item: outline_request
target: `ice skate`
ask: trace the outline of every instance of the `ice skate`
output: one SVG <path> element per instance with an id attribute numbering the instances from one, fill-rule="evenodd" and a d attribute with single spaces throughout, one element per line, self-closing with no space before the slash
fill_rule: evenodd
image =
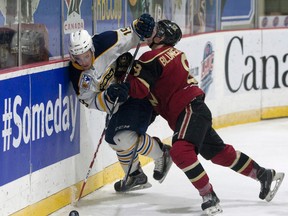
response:
<path id="1" fill-rule="evenodd" d="M 277 192 L 282 182 L 284 177 L 284 173 L 276 173 L 275 170 L 271 169 L 260 168 L 258 172 L 257 173 L 257 179 L 260 181 L 261 187 L 259 195 L 259 198 L 264 200 L 264 199 L 268 202 L 269 202 L 273 199 Z M 275 183 L 273 188 L 273 183 Z"/>
<path id="2" fill-rule="evenodd" d="M 163 144 L 162 148 L 163 152 L 163 156 L 154 161 L 155 165 L 154 171 L 153 178 L 161 183 L 163 182 L 170 169 L 172 164 L 172 160 L 170 156 L 169 151 L 171 148 L 170 146 Z M 158 140 L 156 141 L 160 142 L 162 141 Z"/>
<path id="3" fill-rule="evenodd" d="M 222 209 L 220 205 L 219 206 L 220 201 L 218 197 L 216 195 L 214 191 L 212 191 L 212 192 L 204 196 L 202 196 L 203 202 L 201 206 L 202 210 L 206 212 L 205 213 L 209 216 L 212 216 L 217 214 L 222 213 Z"/>
<path id="4" fill-rule="evenodd" d="M 144 172 L 143 172 L 141 168 L 140 168 L 129 175 L 127 180 L 124 186 L 123 185 L 123 180 L 121 180 L 117 182 L 114 184 L 114 188 L 116 192 L 125 192 L 149 188 L 152 186 L 148 181 L 148 179 Z"/>

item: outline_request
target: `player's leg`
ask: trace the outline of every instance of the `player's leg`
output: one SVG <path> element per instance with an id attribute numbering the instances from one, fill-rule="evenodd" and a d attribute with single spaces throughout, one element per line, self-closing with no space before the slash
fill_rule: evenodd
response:
<path id="1" fill-rule="evenodd" d="M 130 191 L 132 190 L 146 188 L 151 187 L 151 185 L 148 181 L 148 179 L 146 175 L 143 171 L 140 164 L 138 151 L 137 150 L 135 154 L 133 159 L 133 153 L 135 146 L 139 141 L 139 137 L 138 136 L 135 132 L 131 131 L 121 131 L 121 134 L 127 136 L 125 137 L 129 137 L 129 135 L 135 134 L 135 136 L 130 136 L 130 140 L 123 139 L 122 140 L 123 136 L 116 136 L 113 138 L 121 138 L 122 141 L 125 141 L 125 144 L 121 143 L 119 143 L 119 139 L 116 143 L 116 145 L 110 145 L 116 152 L 118 159 L 123 170 L 125 174 L 125 178 L 127 174 L 127 180 L 125 183 L 125 191 Z M 124 180 L 118 180 L 114 185 L 114 189 L 118 192 L 124 192 L 123 189 L 123 184 Z M 130 165 L 130 171 L 128 174 L 129 168 Z M 119 131 L 116 135 L 120 133 Z"/>
<path id="2" fill-rule="evenodd" d="M 147 180 L 147 176 L 143 172 L 140 165 L 138 155 L 139 154 L 150 157 L 154 159 L 156 164 L 160 160 L 165 160 L 162 164 L 162 171 L 167 173 L 172 163 L 170 158 L 170 166 L 168 166 L 170 157 L 169 152 L 166 147 L 162 148 L 163 144 L 152 138 L 148 135 L 146 133 L 150 120 L 152 112 L 152 108 L 149 101 L 136 99 L 129 99 L 125 104 L 121 105 L 118 111 L 113 116 L 108 126 L 105 138 L 112 148 L 117 151 L 117 156 L 122 167 L 126 175 L 127 173 L 129 164 L 132 159 L 133 152 L 136 144 L 138 145 L 136 154 L 134 158 L 129 176 L 138 176 L 138 174 Z M 159 170 L 159 166 L 156 166 L 155 167 L 155 173 Z M 146 184 L 144 180 L 138 182 Z M 159 180 L 163 180 L 163 178 Z"/>
<path id="3" fill-rule="evenodd" d="M 224 144 L 220 137 L 212 127 L 211 129 L 207 134 L 206 138 L 205 138 L 202 150 L 201 155 L 205 158 L 212 161 L 213 163 L 230 168 L 236 172 L 241 174 L 252 178 L 259 181 L 261 185 L 261 188 L 259 196 L 260 199 L 264 199 L 267 201 L 271 201 L 275 195 L 284 177 L 284 173 L 277 173 L 272 169 L 267 169 L 260 166 L 250 157 L 244 153 L 240 151 L 236 151 L 233 146 L 228 144 Z M 275 186 L 271 188 L 272 182 L 274 181 L 276 182 Z"/>
<path id="4" fill-rule="evenodd" d="M 129 130 L 135 131 L 139 136 L 138 154 L 152 158 L 154 161 L 155 165 L 153 177 L 161 183 L 165 178 L 172 164 L 172 160 L 169 153 L 170 147 L 162 143 L 161 140 L 156 137 L 150 137 L 146 132 L 148 127 L 153 121 L 152 112 L 153 114 L 153 108 L 150 102 L 146 99 L 129 99 L 129 103 L 125 103 L 126 110 L 128 110 L 126 113 L 126 119 L 125 117 L 121 120 L 125 123 L 120 124 L 123 125 L 128 123 L 130 125 Z M 130 118 L 127 121 L 127 112 Z"/>
<path id="5" fill-rule="evenodd" d="M 131 157 L 132 152 L 137 141 L 138 142 L 137 155 L 141 155 L 149 157 L 153 159 L 155 164 L 154 172 L 153 177 L 160 182 L 162 182 L 171 166 L 172 160 L 169 153 L 170 147 L 169 147 L 161 142 L 159 138 L 151 137 L 147 134 L 140 135 L 134 131 L 130 131 L 124 130 L 126 131 L 118 131 L 114 137 L 114 142 L 123 149 L 126 150 L 117 151 L 117 155 L 120 162 L 124 170 L 128 170 L 128 164 L 130 160 L 127 158 Z M 131 173 L 136 169 L 137 165 L 133 165 L 135 164 L 134 162 L 131 169 Z M 139 161 L 136 162 L 139 163 Z"/>
<path id="6" fill-rule="evenodd" d="M 162 183 L 166 177 L 171 167 L 172 163 L 172 159 L 170 155 L 170 152 L 171 146 L 170 146 L 166 144 L 162 143 L 160 139 L 156 137 L 153 137 L 154 141 L 155 141 L 158 143 L 162 150 L 162 156 L 154 159 L 154 163 L 155 165 L 154 170 L 153 177 L 156 181 L 157 179 L 159 183 Z"/>
<path id="7" fill-rule="evenodd" d="M 211 113 L 207 107 L 202 100 L 196 100 L 186 107 L 184 111 L 180 115 L 177 121 L 176 127 L 172 141 L 173 144 L 170 153 L 174 163 L 182 170 L 193 185 L 199 192 L 200 196 L 203 198 L 203 202 L 201 206 L 202 210 L 207 212 L 208 214 L 212 213 L 217 214 L 215 213 L 223 212 L 219 204 L 220 201 L 216 195 L 210 182 L 207 174 L 203 167 L 199 161 L 197 155 L 202 146 L 203 141 L 205 138 L 207 131 L 211 126 Z"/>

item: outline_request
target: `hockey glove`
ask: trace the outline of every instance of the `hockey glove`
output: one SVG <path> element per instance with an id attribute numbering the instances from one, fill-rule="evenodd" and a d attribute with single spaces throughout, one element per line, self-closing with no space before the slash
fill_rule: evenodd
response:
<path id="1" fill-rule="evenodd" d="M 128 99 L 130 84 L 128 83 L 120 83 L 122 84 L 117 83 L 116 84 L 112 84 L 107 88 L 106 93 L 106 97 L 109 101 L 114 103 L 118 96 L 118 102 L 124 102 Z"/>
<path id="2" fill-rule="evenodd" d="M 123 54 L 117 58 L 116 63 L 116 69 L 114 75 L 117 79 L 120 79 L 126 72 L 131 62 L 133 57 L 131 53 L 127 52 Z"/>
<path id="3" fill-rule="evenodd" d="M 150 14 L 142 14 L 139 18 L 133 21 L 132 26 L 133 30 L 137 33 L 140 38 L 145 37 L 143 38 L 148 38 L 152 35 L 155 24 L 155 22 L 153 18 Z"/>

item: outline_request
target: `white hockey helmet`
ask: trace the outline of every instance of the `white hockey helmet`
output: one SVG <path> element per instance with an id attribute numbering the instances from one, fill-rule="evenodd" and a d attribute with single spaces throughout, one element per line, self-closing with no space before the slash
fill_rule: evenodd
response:
<path id="1" fill-rule="evenodd" d="M 89 33 L 85 30 L 79 30 L 70 34 L 70 38 L 69 51 L 70 55 L 78 55 L 82 54 L 86 52 L 90 49 L 94 52 L 94 47 L 92 39 Z"/>

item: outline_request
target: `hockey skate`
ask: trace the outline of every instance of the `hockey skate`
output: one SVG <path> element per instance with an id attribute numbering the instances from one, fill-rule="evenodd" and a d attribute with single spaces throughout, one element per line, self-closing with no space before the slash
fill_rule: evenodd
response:
<path id="1" fill-rule="evenodd" d="M 273 199 L 277 192 L 282 182 L 285 175 L 283 174 L 285 173 L 276 173 L 275 170 L 271 169 L 260 168 L 257 174 L 257 178 L 260 182 L 261 186 L 260 195 L 259 193 L 259 198 L 264 200 L 264 199 L 268 202 L 269 202 Z M 275 183 L 274 186 L 271 184 Z"/>
<path id="2" fill-rule="evenodd" d="M 154 161 L 155 165 L 153 177 L 156 180 L 160 183 L 162 183 L 166 177 L 171 167 L 172 163 L 172 159 L 171 159 L 169 151 L 171 148 L 170 146 L 163 144 L 162 148 L 163 152 L 163 156 Z M 161 142 L 158 138 L 157 140 L 159 144 Z"/>
<path id="3" fill-rule="evenodd" d="M 143 172 L 141 168 L 140 168 L 129 175 L 125 185 L 123 185 L 123 182 L 125 181 L 121 180 L 119 181 L 114 184 L 114 188 L 116 192 L 125 192 L 149 188 L 152 186 L 148 181 L 148 179 L 144 172 Z"/>
<path id="4" fill-rule="evenodd" d="M 203 202 L 201 206 L 202 210 L 206 212 L 205 213 L 209 216 L 212 216 L 223 212 L 223 211 L 220 205 L 219 206 L 220 201 L 218 197 L 217 196 L 213 190 L 212 192 L 204 196 L 202 196 Z"/>

